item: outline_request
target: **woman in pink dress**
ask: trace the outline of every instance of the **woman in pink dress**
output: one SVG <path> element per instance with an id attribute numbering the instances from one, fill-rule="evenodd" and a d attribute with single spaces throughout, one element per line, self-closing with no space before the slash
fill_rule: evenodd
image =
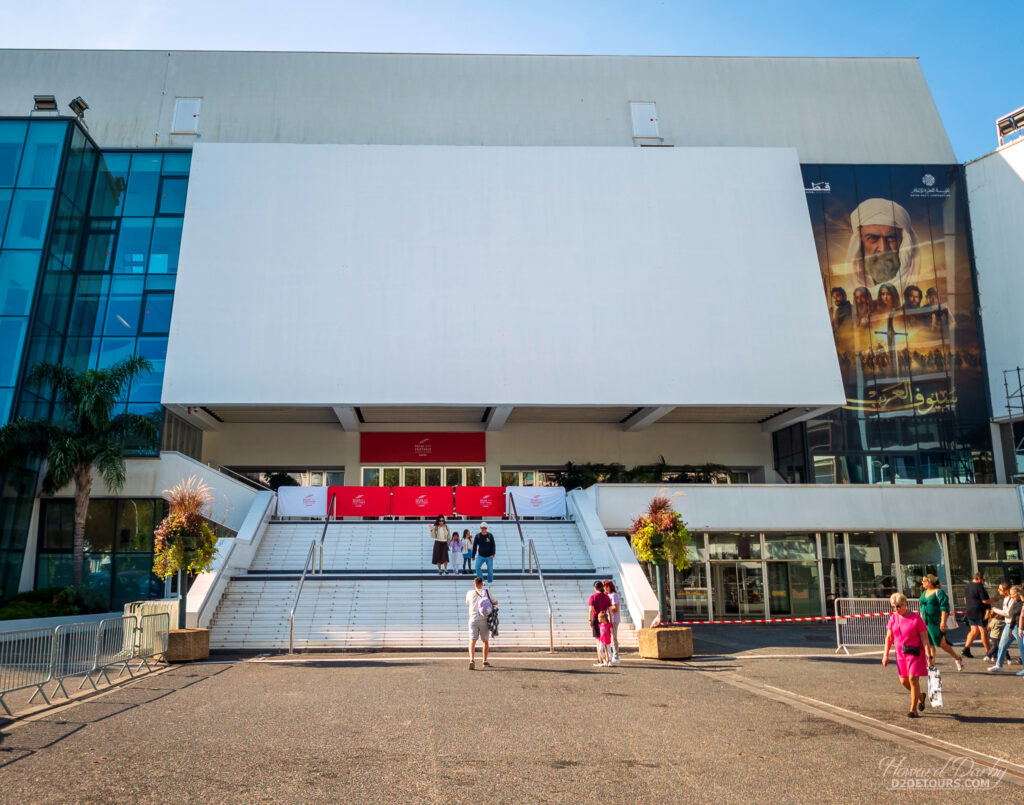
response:
<path id="1" fill-rule="evenodd" d="M 916 718 L 919 710 L 923 710 L 925 697 L 921 690 L 920 678 L 927 675 L 926 648 L 929 639 L 926 625 L 919 614 L 909 610 L 907 597 L 900 593 L 895 593 L 889 598 L 894 611 L 888 622 L 882 662 L 883 667 L 888 665 L 890 649 L 895 641 L 898 672 L 901 684 L 911 693 L 911 707 L 907 717 Z"/>

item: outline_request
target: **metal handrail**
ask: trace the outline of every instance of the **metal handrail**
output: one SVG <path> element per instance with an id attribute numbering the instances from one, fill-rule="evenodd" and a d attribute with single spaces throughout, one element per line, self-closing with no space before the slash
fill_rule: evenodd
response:
<path id="1" fill-rule="evenodd" d="M 514 521 L 517 527 L 521 545 L 521 572 L 525 572 L 526 568 L 526 542 L 522 530 L 514 498 L 511 494 L 508 497 L 511 504 Z"/>
<path id="2" fill-rule="evenodd" d="M 294 631 L 295 613 L 301 594 L 306 576 L 312 560 L 315 572 L 315 556 L 317 545 L 316 540 L 312 540 L 306 559 L 300 580 L 290 612 L 290 630 L 289 653 L 294 653 Z"/>
<path id="3" fill-rule="evenodd" d="M 274 491 L 271 487 L 262 482 L 248 477 L 229 468 L 212 461 L 206 461 L 206 465 L 243 483 L 262 491 Z"/>
<path id="4" fill-rule="evenodd" d="M 324 525 L 319 542 L 319 571 L 322 575 L 324 567 L 324 545 L 328 527 L 331 521 L 332 509 L 336 515 L 336 507 L 337 499 L 333 498 L 324 519 Z M 316 564 L 314 561 L 314 573 L 316 573 Z"/>
<path id="5" fill-rule="evenodd" d="M 530 559 L 530 569 L 529 571 L 532 575 L 534 566 L 536 566 L 537 573 L 539 578 L 546 602 L 549 619 L 549 651 L 554 654 L 553 625 L 553 611 L 543 574 L 536 551 L 534 542 L 531 538 L 528 543 L 528 551 Z"/>

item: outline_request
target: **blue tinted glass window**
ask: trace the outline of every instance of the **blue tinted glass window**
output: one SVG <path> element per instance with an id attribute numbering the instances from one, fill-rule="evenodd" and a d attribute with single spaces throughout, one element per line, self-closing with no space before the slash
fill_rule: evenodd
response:
<path id="1" fill-rule="evenodd" d="M 28 315 L 34 293 L 40 258 L 40 251 L 6 251 L 0 254 L 0 315 Z"/>
<path id="2" fill-rule="evenodd" d="M 183 218 L 156 218 L 154 225 L 151 250 L 149 262 L 149 272 L 155 274 L 177 273 L 178 261 L 183 222 Z"/>
<path id="3" fill-rule="evenodd" d="M 114 251 L 116 243 L 117 219 L 105 220 L 91 220 L 85 239 L 85 244 L 81 261 L 81 272 L 107 272 L 111 270 L 114 258 Z"/>
<path id="4" fill-rule="evenodd" d="M 138 331 L 140 308 L 141 308 L 143 283 L 141 278 L 116 278 L 113 284 L 108 302 L 103 334 L 107 336 L 134 336 Z"/>
<path id="5" fill-rule="evenodd" d="M 97 368 L 106 368 L 118 361 L 132 356 L 134 350 L 135 342 L 134 338 L 104 338 L 101 343 Z"/>
<path id="6" fill-rule="evenodd" d="M 46 190 L 24 190 L 18 189 L 14 194 L 3 243 L 4 248 L 41 249 L 44 241 L 50 212 L 50 208 L 53 192 Z"/>
<path id="7" fill-rule="evenodd" d="M 148 358 L 153 365 L 153 371 L 133 381 L 130 397 L 130 402 L 156 402 L 160 400 L 167 347 L 167 338 L 139 338 L 136 355 Z"/>
<path id="8" fill-rule="evenodd" d="M 148 293 L 145 298 L 142 332 L 146 334 L 163 334 L 169 332 L 173 294 L 164 292 Z"/>
<path id="9" fill-rule="evenodd" d="M 13 195 L 13 191 L 9 189 L 0 189 L 0 242 L 2 242 L 8 215 Z"/>
<path id="10" fill-rule="evenodd" d="M 145 274 L 146 263 L 148 255 L 152 225 L 152 218 L 123 218 L 121 222 L 116 255 L 113 267 L 114 273 Z"/>
<path id="11" fill-rule="evenodd" d="M 70 270 L 77 251 L 78 242 L 82 232 L 83 217 L 74 210 L 72 202 L 62 195 L 59 201 L 58 208 L 50 241 L 51 245 L 50 253 L 60 261 Z"/>
<path id="12" fill-rule="evenodd" d="M 0 121 L 0 187 L 9 187 L 15 184 L 19 164 L 27 128 L 27 121 Z"/>
<path id="13" fill-rule="evenodd" d="M 168 275 L 150 274 L 146 279 L 146 290 L 166 290 L 173 291 L 175 287 L 176 276 L 172 275 Z"/>
<path id="14" fill-rule="evenodd" d="M 156 208 L 156 200 L 160 176 L 161 154 L 134 153 L 131 159 L 131 165 L 124 204 L 123 215 L 130 216 L 152 216 Z"/>
<path id="15" fill-rule="evenodd" d="M 120 215 L 124 199 L 130 162 L 130 154 L 122 153 L 102 154 L 96 174 L 92 202 L 90 211 L 93 216 L 111 216 Z"/>
<path id="16" fill-rule="evenodd" d="M 90 337 L 82 338 L 68 338 L 66 343 L 63 363 L 77 372 L 96 367 L 99 353 L 99 340 Z"/>
<path id="17" fill-rule="evenodd" d="M 101 300 L 105 297 L 110 285 L 110 278 L 106 276 L 93 276 L 83 275 L 79 280 L 76 290 L 68 330 L 68 335 L 73 336 L 99 335 L 99 329 L 101 306 Z"/>
<path id="18" fill-rule="evenodd" d="M 13 388 L 0 388 L 0 424 L 8 422 L 11 406 L 13 399 Z"/>
<path id="19" fill-rule="evenodd" d="M 190 170 L 191 152 L 184 152 L 180 153 L 168 153 L 164 155 L 162 171 L 163 175 L 187 176 Z"/>
<path id="20" fill-rule="evenodd" d="M 179 214 L 184 213 L 188 182 L 187 178 L 169 178 L 162 179 L 159 207 L 159 214 Z"/>
<path id="21" fill-rule="evenodd" d="M 56 180 L 68 123 L 55 121 L 39 122 L 32 122 L 29 128 L 17 181 L 18 187 L 53 187 Z"/>
<path id="22" fill-rule="evenodd" d="M 22 352 L 22 348 L 27 327 L 27 317 L 18 317 L 16 318 L 0 318 L 0 386 L 14 386 Z"/>

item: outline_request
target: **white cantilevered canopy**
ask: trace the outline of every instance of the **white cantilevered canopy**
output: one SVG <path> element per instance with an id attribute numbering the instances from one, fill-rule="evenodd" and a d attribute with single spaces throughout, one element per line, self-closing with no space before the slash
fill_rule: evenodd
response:
<path id="1" fill-rule="evenodd" d="M 796 152 L 785 148 L 628 148 L 199 144 L 194 151 L 162 399 L 173 405 L 324 406 L 341 412 L 352 426 L 352 409 L 361 406 L 482 406 L 497 409 L 492 428 L 519 406 L 618 406 L 651 409 L 633 422 L 638 428 L 681 406 L 805 407 L 843 404 L 844 398 Z"/>

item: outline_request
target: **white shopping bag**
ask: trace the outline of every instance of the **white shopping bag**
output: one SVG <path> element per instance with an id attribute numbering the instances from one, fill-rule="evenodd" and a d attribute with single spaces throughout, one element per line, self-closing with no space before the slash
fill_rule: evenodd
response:
<path id="1" fill-rule="evenodd" d="M 941 674 L 937 666 L 933 665 L 928 668 L 928 697 L 931 707 L 936 708 L 943 706 L 941 683 Z"/>

